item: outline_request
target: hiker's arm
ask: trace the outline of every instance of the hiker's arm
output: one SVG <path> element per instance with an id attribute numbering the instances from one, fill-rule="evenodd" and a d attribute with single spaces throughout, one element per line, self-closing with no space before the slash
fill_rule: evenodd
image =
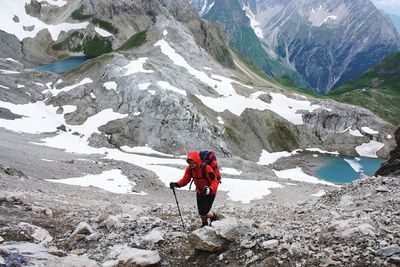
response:
<path id="1" fill-rule="evenodd" d="M 182 187 L 186 185 L 190 182 L 191 179 L 189 174 L 190 170 L 188 166 L 185 171 L 184 176 L 183 175 L 182 179 L 177 182 L 180 188 L 181 187 Z"/>
<path id="2" fill-rule="evenodd" d="M 218 180 L 216 175 L 211 167 L 207 166 L 208 167 L 210 168 L 207 168 L 207 174 L 209 177 L 211 181 L 209 188 L 210 187 L 212 191 L 212 192 L 216 192 L 218 188 L 219 182 L 219 180 Z"/>

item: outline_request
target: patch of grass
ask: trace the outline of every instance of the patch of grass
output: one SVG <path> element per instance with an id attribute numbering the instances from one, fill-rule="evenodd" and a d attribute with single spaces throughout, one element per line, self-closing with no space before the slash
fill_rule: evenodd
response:
<path id="1" fill-rule="evenodd" d="M 80 8 L 75 10 L 75 11 L 72 12 L 71 17 L 76 20 L 82 21 L 90 19 L 93 16 L 91 15 L 87 15 L 83 13 L 84 9 L 82 5 Z"/>
<path id="2" fill-rule="evenodd" d="M 115 50 L 118 51 L 129 50 L 129 49 L 138 47 L 145 43 L 147 34 L 146 36 L 147 31 L 143 31 L 135 34 L 131 37 L 123 44 L 117 49 Z"/>
<path id="3" fill-rule="evenodd" d="M 108 53 L 112 51 L 112 44 L 110 40 L 96 36 L 92 37 L 94 38 L 86 38 L 85 43 L 84 41 L 83 51 L 86 56 L 91 57 L 96 57 L 100 55 Z"/>
<path id="4" fill-rule="evenodd" d="M 97 57 L 93 59 L 88 60 L 82 64 L 73 69 L 69 71 L 64 75 L 67 77 L 74 76 L 78 74 L 82 74 L 86 72 L 91 69 L 95 68 L 98 65 L 105 61 L 110 60 L 115 56 L 111 53 L 109 53 Z"/>
<path id="5" fill-rule="evenodd" d="M 101 28 L 105 30 L 106 30 L 111 33 L 116 34 L 118 33 L 118 29 L 109 22 L 102 20 L 98 18 L 94 17 L 93 19 L 92 17 L 92 23 L 97 25 Z"/>
<path id="6" fill-rule="evenodd" d="M 62 41 L 54 44 L 51 47 L 52 49 L 60 51 L 61 50 L 70 50 L 74 52 L 78 52 L 82 51 L 82 47 L 80 45 L 74 46 L 76 47 L 71 47 L 71 41 L 78 38 L 79 39 L 83 39 L 84 37 L 83 33 L 82 33 L 78 31 L 73 31 L 69 36 Z"/>
<path id="7" fill-rule="evenodd" d="M 238 138 L 236 134 L 234 129 L 232 127 L 226 126 L 225 127 L 225 131 L 226 133 L 232 141 L 239 145 L 241 144 L 240 138 Z"/>

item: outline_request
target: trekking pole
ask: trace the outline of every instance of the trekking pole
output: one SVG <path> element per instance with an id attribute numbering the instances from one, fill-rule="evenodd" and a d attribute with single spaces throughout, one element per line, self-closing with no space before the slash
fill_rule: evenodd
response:
<path id="1" fill-rule="evenodd" d="M 178 209 L 178 210 L 180 217 L 182 226 L 184 230 L 185 230 L 185 229 L 181 213 L 178 201 L 176 196 L 175 189 L 176 188 L 172 188 L 173 192 L 176 202 Z"/>

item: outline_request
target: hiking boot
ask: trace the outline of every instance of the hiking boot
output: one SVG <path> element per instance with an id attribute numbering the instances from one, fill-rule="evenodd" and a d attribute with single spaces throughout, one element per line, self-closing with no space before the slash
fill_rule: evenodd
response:
<path id="1" fill-rule="evenodd" d="M 201 227 L 199 228 L 202 228 L 209 225 L 207 224 L 209 223 L 202 223 Z"/>
<path id="2" fill-rule="evenodd" d="M 214 212 L 214 214 L 210 219 L 210 224 L 211 226 L 212 222 L 219 220 L 219 216 Z"/>

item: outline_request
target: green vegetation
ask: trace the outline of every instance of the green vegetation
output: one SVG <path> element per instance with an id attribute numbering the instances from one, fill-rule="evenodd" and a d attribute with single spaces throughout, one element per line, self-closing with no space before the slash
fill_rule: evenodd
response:
<path id="1" fill-rule="evenodd" d="M 91 38 L 86 38 L 84 43 L 83 50 L 84 54 L 87 56 L 92 57 L 96 57 L 100 55 L 112 52 L 112 44 L 110 40 L 101 37 L 95 36 Z"/>
<path id="2" fill-rule="evenodd" d="M 143 32 L 136 33 L 117 49 L 116 51 L 120 51 L 127 50 L 133 48 L 138 47 L 145 43 L 147 34 L 146 36 L 147 31 L 141 31 Z"/>
<path id="3" fill-rule="evenodd" d="M 64 75 L 67 77 L 68 77 L 76 75 L 80 73 L 85 73 L 85 72 L 90 70 L 91 69 L 96 69 L 96 67 L 100 65 L 102 62 L 110 60 L 115 56 L 111 53 L 107 54 L 106 54 L 96 57 L 96 58 L 85 61 L 84 63 L 69 71 Z"/>
<path id="4" fill-rule="evenodd" d="M 75 11 L 72 12 L 71 16 L 72 18 L 77 20 L 82 21 L 86 20 L 92 17 L 92 15 L 87 15 L 83 13 L 83 6 L 79 7 L 81 8 L 75 10 Z"/>
<path id="5" fill-rule="evenodd" d="M 96 18 L 92 18 L 92 23 L 97 25 L 101 28 L 105 30 L 106 30 L 111 33 L 116 34 L 118 33 L 118 29 L 109 22 Z"/>
<path id="6" fill-rule="evenodd" d="M 82 46 L 78 44 L 78 45 L 73 46 L 71 41 L 78 39 L 81 40 L 84 38 L 84 34 L 78 31 L 73 31 L 67 38 L 60 42 L 56 43 L 51 46 L 52 49 L 60 51 L 61 50 L 70 50 L 73 52 L 81 52 L 82 50 Z M 79 42 L 74 42 L 77 43 Z"/>
<path id="7" fill-rule="evenodd" d="M 396 125 L 400 124 L 400 51 L 389 56 L 376 66 L 369 70 L 356 80 L 347 82 L 337 89 L 327 95 L 327 97 L 332 98 L 338 101 L 360 106 L 364 107 L 371 110 L 380 117 L 393 124 Z"/>
<path id="8" fill-rule="evenodd" d="M 221 49 L 220 53 L 218 53 L 217 52 L 216 57 L 215 59 L 220 63 L 223 65 L 227 62 L 230 56 L 229 50 L 226 47 L 222 46 L 221 45 Z"/>

